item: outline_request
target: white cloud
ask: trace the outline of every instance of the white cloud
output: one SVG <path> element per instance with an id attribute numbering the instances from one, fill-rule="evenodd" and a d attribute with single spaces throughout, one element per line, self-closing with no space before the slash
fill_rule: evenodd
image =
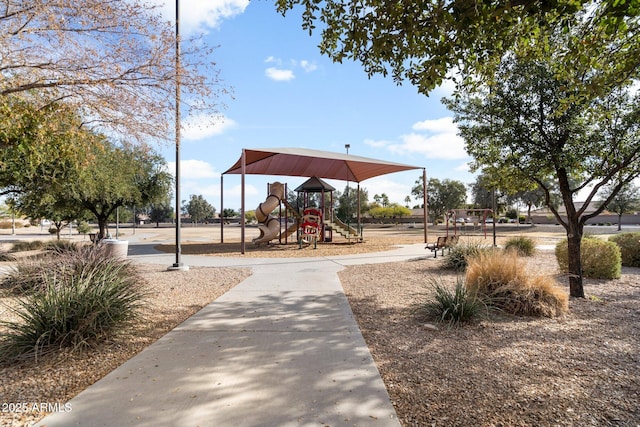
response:
<path id="1" fill-rule="evenodd" d="M 214 29 L 219 27 L 224 19 L 228 19 L 243 13 L 249 4 L 249 0 L 216 0 L 212 1 L 204 0 L 190 0 L 187 5 L 182 2 L 180 9 L 180 32 L 186 36 L 203 33 L 207 33 L 209 29 Z M 175 2 L 163 0 L 151 0 L 151 2 L 161 6 L 161 12 L 164 17 L 173 22 L 175 18 Z"/>
<path id="2" fill-rule="evenodd" d="M 196 115 L 197 116 L 192 116 L 183 122 L 183 135 L 185 139 L 195 141 L 222 134 L 237 125 L 235 121 L 224 116 Z"/>
<path id="3" fill-rule="evenodd" d="M 276 81 L 289 81 L 295 78 L 295 76 L 292 70 L 283 69 L 279 69 L 274 67 L 270 67 L 265 70 L 265 75 L 269 78 Z"/>
<path id="4" fill-rule="evenodd" d="M 317 65 L 306 60 L 301 60 L 299 64 L 305 72 L 311 72 L 316 70 L 317 69 Z"/>
<path id="5" fill-rule="evenodd" d="M 308 73 L 314 71 L 318 68 L 316 64 L 307 60 L 300 60 L 290 59 L 284 67 L 289 67 L 287 68 L 283 68 L 283 63 L 282 59 L 272 56 L 268 56 L 264 62 L 268 64 L 273 64 L 277 67 L 270 67 L 265 70 L 265 75 L 269 78 L 276 81 L 289 81 L 295 79 L 294 69 L 299 68 Z"/>
<path id="6" fill-rule="evenodd" d="M 415 123 L 412 127 L 415 132 L 399 136 L 400 142 L 381 140 L 364 140 L 365 144 L 378 148 L 385 148 L 391 152 L 402 155 L 420 154 L 429 159 L 445 159 L 449 160 L 458 159 L 466 159 L 469 157 L 464 148 L 464 140 L 457 135 L 457 128 L 450 116 L 433 120 L 427 120 Z"/>
<path id="7" fill-rule="evenodd" d="M 386 147 L 393 144 L 392 142 L 384 140 L 379 140 L 365 139 L 363 144 L 370 146 L 374 148 L 381 148 Z"/>
<path id="8" fill-rule="evenodd" d="M 426 131 L 444 133 L 457 133 L 457 128 L 453 121 L 452 117 L 443 117 L 443 118 L 432 120 L 427 120 L 415 123 L 412 127 L 413 130 L 420 131 Z"/>
<path id="9" fill-rule="evenodd" d="M 194 160 L 181 160 L 180 167 L 180 175 L 181 181 L 184 180 L 212 179 L 220 177 L 220 173 L 215 171 L 215 168 L 210 164 L 204 161 L 192 159 Z M 168 168 L 170 173 L 175 174 L 175 162 L 173 162 L 168 162 Z"/>
<path id="10" fill-rule="evenodd" d="M 411 196 L 411 186 L 404 183 L 398 182 L 385 177 L 377 177 L 366 181 L 366 185 L 362 186 L 367 189 L 368 193 L 369 202 L 374 202 L 373 196 L 376 194 L 380 195 L 384 193 L 389 197 L 389 201 L 397 203 L 403 206 L 405 205 L 405 199 L 407 195 Z"/>

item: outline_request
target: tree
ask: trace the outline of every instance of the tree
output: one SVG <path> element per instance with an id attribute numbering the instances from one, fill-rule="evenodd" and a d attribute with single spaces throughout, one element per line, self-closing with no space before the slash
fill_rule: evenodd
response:
<path id="1" fill-rule="evenodd" d="M 619 88 L 608 93 L 575 97 L 574 82 L 567 84 L 562 73 L 556 73 L 558 65 L 552 58 L 545 60 L 511 58 L 504 59 L 493 85 L 446 100 L 447 106 L 455 112 L 461 135 L 465 138 L 467 152 L 474 157 L 474 166 L 489 169 L 492 175 L 513 183 L 522 183 L 524 188 L 536 183 L 545 193 L 545 201 L 560 224 L 566 229 L 568 241 L 570 296 L 584 297 L 580 251 L 584 225 L 587 220 L 599 214 L 624 185 L 640 175 L 640 96 L 631 97 L 626 90 L 626 82 L 621 82 Z M 588 215 L 585 210 L 597 192 L 614 178 L 619 179 L 603 206 Z M 555 189 L 560 193 L 567 215 L 561 215 L 550 200 Z M 591 187 L 584 204 L 579 207 L 574 201 L 574 194 Z"/>
<path id="2" fill-rule="evenodd" d="M 118 207 L 135 206 L 143 206 L 162 201 L 170 190 L 172 182 L 172 177 L 166 170 L 166 161 L 147 146 L 143 145 L 136 146 L 128 144 L 118 145 L 102 140 L 102 144 L 98 145 L 92 152 L 93 161 L 85 168 L 80 171 L 78 180 L 68 187 L 67 192 L 61 190 L 61 194 L 78 201 L 81 205 L 91 212 L 98 222 L 100 239 L 107 235 L 108 225 L 108 220 Z"/>
<path id="3" fill-rule="evenodd" d="M 189 200 L 185 206 L 186 211 L 196 226 L 199 220 L 200 221 L 213 217 L 215 213 L 215 209 L 209 202 L 204 199 L 202 195 L 191 195 Z"/>
<path id="4" fill-rule="evenodd" d="M 150 221 L 155 222 L 158 229 L 159 223 L 173 217 L 174 213 L 174 208 L 168 200 L 165 200 L 158 203 L 153 203 L 149 206 L 148 213 Z"/>
<path id="5" fill-rule="evenodd" d="M 0 104 L 6 103 L 11 97 L 19 97 L 32 103 L 38 108 L 62 101 L 81 114 L 84 125 L 89 125 L 95 130 L 113 132 L 143 139 L 147 136 L 166 139 L 168 127 L 175 123 L 166 116 L 175 112 L 174 94 L 176 78 L 175 31 L 173 24 L 161 18 L 153 6 L 139 0 L 122 1 L 100 0 L 51 0 L 47 1 L 13 0 L 0 6 L 0 52 L 0 71 L 3 77 L 0 81 Z M 214 99 L 223 90 L 218 81 L 218 73 L 210 59 L 212 50 L 195 38 L 184 41 L 179 72 L 181 89 L 192 108 L 199 113 L 217 113 L 217 108 Z"/>
<path id="6" fill-rule="evenodd" d="M 46 186 L 50 187 L 52 182 L 63 181 L 68 172 L 80 169 L 88 160 L 88 154 L 91 150 L 90 145 L 95 142 L 92 135 L 81 127 L 82 121 L 74 111 L 63 105 L 55 104 L 40 108 L 17 98 L 11 98 L 0 104 L 0 194 L 18 194 L 30 189 L 37 191 L 41 187 Z"/>
<path id="7" fill-rule="evenodd" d="M 358 213 L 358 193 L 357 188 L 352 188 L 346 187 L 343 193 L 336 192 L 336 196 L 338 204 L 336 215 L 345 222 L 350 222 L 352 218 L 356 217 Z M 368 191 L 364 188 L 360 188 L 359 196 L 360 202 L 360 215 L 368 210 Z"/>
<path id="8" fill-rule="evenodd" d="M 470 78 L 480 76 L 483 82 L 491 81 L 496 67 L 507 52 L 514 50 L 527 54 L 544 49 L 547 30 L 559 27 L 563 30 L 581 28 L 562 49 L 567 64 L 574 68 L 587 66 L 597 51 L 597 58 L 611 58 L 614 65 L 606 72 L 610 75 L 626 75 L 637 68 L 640 57 L 639 35 L 634 26 L 621 45 L 625 49 L 616 49 L 609 42 L 614 34 L 636 24 L 628 19 L 637 17 L 640 12 L 637 2 L 613 0 L 591 2 L 586 0 L 479 2 L 475 0 L 459 0 L 432 2 L 365 0 L 356 2 L 341 0 L 314 1 L 310 0 L 276 0 L 276 9 L 284 15 L 302 5 L 302 27 L 311 34 L 319 24 L 322 36 L 319 47 L 321 52 L 336 62 L 351 60 L 360 62 L 368 75 L 390 75 L 398 83 L 407 80 L 417 87 L 419 92 L 427 94 L 444 80 L 456 78 L 452 70 L 459 71 L 459 83 L 465 85 L 472 83 Z M 592 91 L 607 85 L 607 79 L 593 78 Z"/>
<path id="9" fill-rule="evenodd" d="M 223 211 L 223 218 L 233 218 L 238 216 L 239 214 L 238 212 L 233 209 L 229 208 L 225 208 Z"/>
<path id="10" fill-rule="evenodd" d="M 383 207 L 388 207 L 390 203 L 389 198 L 385 193 L 379 194 L 381 195 L 375 194 L 373 197 L 375 203 L 382 206 Z"/>
<path id="11" fill-rule="evenodd" d="M 407 208 L 396 203 L 392 203 L 386 206 L 381 206 L 376 204 L 367 211 L 372 217 L 377 218 L 383 217 L 384 218 L 393 218 L 402 217 L 411 215 L 411 209 Z"/>
<path id="12" fill-rule="evenodd" d="M 600 194 L 605 200 L 609 200 L 609 202 L 604 208 L 616 213 L 618 216 L 618 231 L 621 231 L 622 219 L 623 214 L 630 212 L 640 207 L 640 197 L 639 195 L 640 189 L 631 183 L 623 184 L 618 191 L 613 197 L 610 197 L 612 192 L 616 189 L 618 183 L 614 181 L 603 188 Z"/>
<path id="13" fill-rule="evenodd" d="M 445 179 L 441 181 L 435 178 L 430 178 L 427 184 L 427 201 L 430 219 L 435 222 L 439 218 L 444 217 L 447 211 L 463 206 L 466 200 L 466 189 L 464 183 L 455 180 Z M 422 178 L 419 178 L 412 190 L 412 194 L 418 199 L 423 198 Z"/>
<path id="14" fill-rule="evenodd" d="M 15 206 L 25 215 L 33 219 L 40 219 L 42 218 L 50 220 L 56 231 L 56 238 L 60 241 L 60 234 L 63 229 L 68 226 L 74 221 L 84 219 L 87 215 L 87 211 L 75 200 L 59 197 L 54 192 L 48 191 L 42 191 L 40 192 L 27 192 L 10 199 Z"/>

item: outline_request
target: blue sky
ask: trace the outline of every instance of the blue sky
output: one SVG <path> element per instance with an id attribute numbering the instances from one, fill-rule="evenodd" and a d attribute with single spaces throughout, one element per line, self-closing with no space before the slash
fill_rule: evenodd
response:
<path id="1" fill-rule="evenodd" d="M 359 64 L 351 62 L 338 64 L 321 55 L 318 48 L 319 35 L 310 36 L 302 29 L 299 13 L 292 12 L 284 17 L 277 13 L 272 1 L 219 0 L 183 0 L 180 4 L 180 32 L 185 35 L 203 33 L 205 42 L 217 47 L 214 58 L 225 85 L 233 89 L 233 98 L 221 99 L 227 105 L 221 112 L 223 116 L 213 127 L 205 128 L 197 127 L 198 118 L 185 119 L 181 148 L 181 199 L 187 199 L 192 194 L 200 194 L 220 210 L 220 175 L 240 157 L 242 148 L 300 147 L 345 153 L 345 143 L 350 145 L 349 154 L 426 167 L 428 177 L 456 179 L 466 183 L 475 181 L 467 166 L 469 159 L 449 113 L 439 100 L 450 93 L 447 87 L 438 88 L 427 98 L 409 84 L 398 86 L 389 78 L 376 76 L 369 79 Z M 374 194 L 386 193 L 392 201 L 402 204 L 422 170 L 413 170 L 362 181 L 361 187 L 368 189 L 370 201 Z M 248 175 L 246 179 L 246 210 L 255 209 L 267 196 L 267 182 L 285 181 L 292 190 L 307 178 Z M 224 208 L 240 209 L 240 176 L 227 174 L 224 179 Z M 159 147 L 169 164 L 171 170 L 175 170 L 175 147 Z M 173 19 L 175 3 L 171 1 L 163 10 L 169 19 Z M 328 181 L 342 192 L 347 182 Z"/>

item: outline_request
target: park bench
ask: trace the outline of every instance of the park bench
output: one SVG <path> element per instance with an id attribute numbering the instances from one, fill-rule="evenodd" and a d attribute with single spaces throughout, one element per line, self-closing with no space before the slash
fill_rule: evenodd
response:
<path id="1" fill-rule="evenodd" d="M 451 247 L 458 243 L 459 237 L 456 235 L 452 236 L 438 236 L 436 243 L 428 243 L 425 247 L 425 249 L 428 249 L 434 252 L 434 258 L 438 258 L 437 257 L 438 250 L 442 250 L 441 251 L 442 256 L 444 256 L 444 250 L 447 249 L 451 250 Z"/>

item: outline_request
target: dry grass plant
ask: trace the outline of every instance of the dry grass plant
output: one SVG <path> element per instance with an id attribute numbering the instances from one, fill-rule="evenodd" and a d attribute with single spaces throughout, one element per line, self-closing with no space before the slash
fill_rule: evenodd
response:
<path id="1" fill-rule="evenodd" d="M 560 288 L 551 276 L 533 275 L 526 269 L 526 265 L 515 250 L 509 251 L 491 251 L 483 252 L 470 259 L 466 274 L 466 284 L 472 293 L 485 296 L 490 304 L 506 312 L 516 315 L 552 317 L 560 316 L 568 311 L 568 295 Z"/>

